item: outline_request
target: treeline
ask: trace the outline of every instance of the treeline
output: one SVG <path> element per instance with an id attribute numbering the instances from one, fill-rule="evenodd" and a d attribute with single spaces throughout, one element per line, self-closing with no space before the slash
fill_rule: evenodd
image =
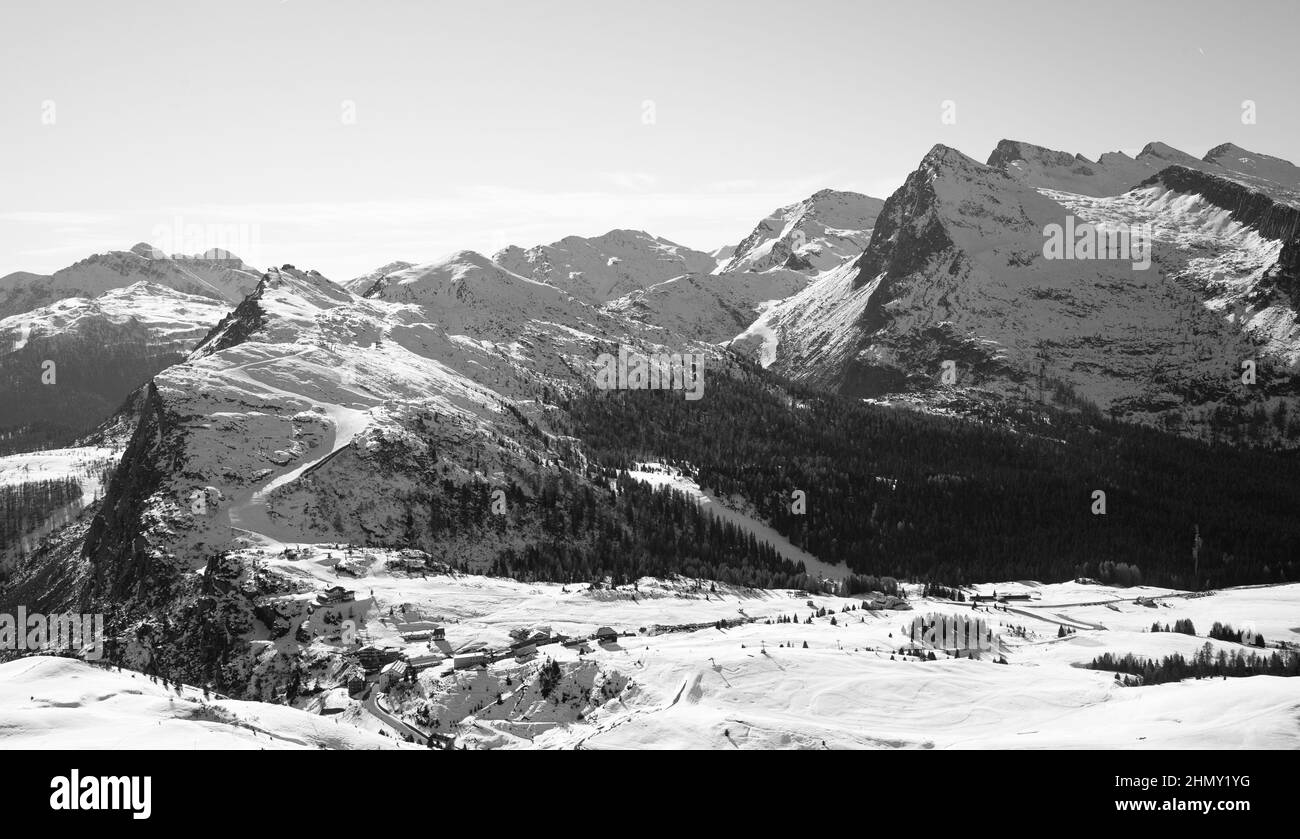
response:
<path id="1" fill-rule="evenodd" d="M 826 562 L 845 562 L 854 573 L 938 581 L 951 585 L 1028 578 L 1055 582 L 1083 576 L 1124 585 L 1143 583 L 1191 589 L 1300 579 L 1300 458 L 1296 454 L 1244 450 L 1185 439 L 1148 428 L 1044 408 L 1009 410 L 990 420 L 962 420 L 873 405 L 782 382 L 760 368 L 745 364 L 735 376 L 722 372 L 708 376 L 703 398 L 692 402 L 671 391 L 591 391 L 564 402 L 573 426 L 559 430 L 582 440 L 593 459 L 609 469 L 654 460 L 695 468 L 698 482 L 720 496 L 743 495 L 779 533 Z M 1097 490 L 1105 492 L 1105 514 L 1093 514 Z M 1198 525 L 1203 545 L 1194 561 L 1191 542 Z"/>
<path id="2" fill-rule="evenodd" d="M 1178 653 L 1165 656 L 1159 660 L 1129 654 L 1118 656 L 1107 653 L 1092 659 L 1088 668 L 1107 671 L 1133 678 L 1124 682 L 1128 684 L 1152 685 L 1194 678 L 1241 677 L 1264 675 L 1291 677 L 1300 675 L 1300 655 L 1275 652 L 1269 655 L 1220 650 L 1216 655 L 1208 642 L 1190 661 Z"/>
<path id="3" fill-rule="evenodd" d="M 1263 635 L 1252 631 L 1235 630 L 1230 624 L 1225 624 L 1215 621 L 1209 632 L 1209 637 L 1218 640 L 1245 644 L 1262 648 L 1266 646 Z M 1189 619 L 1181 619 L 1174 622 L 1172 629 L 1167 623 L 1162 626 L 1159 622 L 1153 622 L 1151 632 L 1172 632 L 1195 636 L 1197 634 L 1193 622 Z"/>
<path id="4" fill-rule="evenodd" d="M 1215 621 L 1209 632 L 1209 637 L 1219 640 L 1240 643 L 1263 648 L 1267 645 L 1263 634 L 1247 630 L 1237 630 L 1230 625 Z"/>

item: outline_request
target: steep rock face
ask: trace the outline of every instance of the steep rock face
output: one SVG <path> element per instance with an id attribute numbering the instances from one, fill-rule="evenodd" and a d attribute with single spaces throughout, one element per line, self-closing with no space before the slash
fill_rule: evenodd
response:
<path id="1" fill-rule="evenodd" d="M 161 488 L 171 462 L 180 456 L 181 442 L 174 436 L 175 418 L 169 415 L 152 381 L 145 389 L 139 423 L 109 486 L 99 511 L 92 519 L 81 554 L 90 567 L 89 585 L 81 593 L 86 607 L 105 602 L 124 602 L 142 598 L 145 604 L 160 604 L 172 596 L 177 577 L 173 568 L 157 563 L 142 526 L 150 515 L 150 499 Z"/>
<path id="2" fill-rule="evenodd" d="M 1164 167 L 1169 176 L 1118 196 L 1095 197 L 1027 186 L 1022 178 L 937 146 L 885 205 L 867 249 L 848 271 L 829 274 L 796 296 L 773 306 L 732 344 L 787 375 L 869 398 L 909 392 L 947 394 L 941 373 L 945 361 L 956 363 L 957 388 L 989 399 L 1028 398 L 1056 391 L 1138 419 L 1200 423 L 1221 404 L 1271 410 L 1294 390 L 1287 368 L 1297 351 L 1293 308 L 1239 308 L 1269 288 L 1267 277 L 1283 277 L 1294 222 L 1291 210 L 1227 177 L 1184 167 Z M 1150 224 L 1155 240 L 1150 269 L 1139 268 L 1140 253 L 1091 259 L 1048 259 L 1043 250 L 1049 229 L 1076 223 L 1114 230 Z M 1244 359 L 1256 359 L 1268 370 L 1255 390 L 1242 389 L 1236 377 Z M 1154 145 L 1145 157 L 1177 157 L 1172 151 Z"/>
<path id="3" fill-rule="evenodd" d="M 1228 211 L 1234 221 L 1253 228 L 1266 238 L 1285 241 L 1295 238 L 1300 231 L 1300 204 L 1278 199 L 1243 182 L 1211 172 L 1180 166 L 1171 166 L 1138 185 L 1144 188 L 1158 183 L 1179 193 L 1198 195 L 1216 206 Z"/>
<path id="4" fill-rule="evenodd" d="M 589 238 L 571 236 L 551 244 L 524 249 L 514 245 L 493 255 L 493 261 L 512 273 L 555 287 L 585 303 L 600 305 L 629 293 L 684 274 L 708 272 L 716 266 L 716 260 L 710 255 L 640 231 L 630 230 L 614 230 L 601 236 Z"/>

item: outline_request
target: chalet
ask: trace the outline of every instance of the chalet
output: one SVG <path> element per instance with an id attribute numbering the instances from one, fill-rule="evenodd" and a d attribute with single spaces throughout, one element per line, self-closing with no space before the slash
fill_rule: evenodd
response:
<path id="1" fill-rule="evenodd" d="M 409 641 L 445 640 L 445 631 L 443 627 L 434 622 L 422 620 L 416 620 L 396 624 L 395 629 L 403 639 Z"/>
<path id="2" fill-rule="evenodd" d="M 617 642 L 618 634 L 615 630 L 607 626 L 602 626 L 596 630 L 595 635 L 596 640 L 600 643 L 613 643 Z"/>
<path id="3" fill-rule="evenodd" d="M 522 662 L 535 657 L 538 653 L 537 645 L 529 643 L 518 647 L 514 649 L 514 656 L 517 661 Z"/>
<path id="4" fill-rule="evenodd" d="M 453 669 L 460 670 L 485 665 L 488 661 L 488 655 L 483 652 L 468 653 L 460 654 L 453 657 Z"/>
<path id="5" fill-rule="evenodd" d="M 380 670 L 383 666 L 396 660 L 401 657 L 401 653 L 398 649 L 389 647 L 381 648 L 370 645 L 359 649 L 356 654 L 361 665 L 368 674 Z"/>
<path id="6" fill-rule="evenodd" d="M 377 683 L 381 689 L 386 689 L 397 683 L 403 681 L 406 677 L 409 669 L 407 661 L 399 659 L 384 665 L 380 671 Z"/>
<path id="7" fill-rule="evenodd" d="M 511 651 L 517 651 L 523 647 L 530 646 L 534 647 L 553 642 L 557 640 L 548 635 L 535 635 L 530 638 L 525 638 L 517 640 L 510 645 Z"/>
<path id="8" fill-rule="evenodd" d="M 317 601 L 322 605 L 327 605 L 353 602 L 355 599 L 355 592 L 351 590 L 347 590 L 340 586 L 332 586 L 317 596 Z"/>
<path id="9" fill-rule="evenodd" d="M 437 653 L 429 653 L 408 658 L 408 663 L 411 668 L 418 672 L 441 663 L 445 660 L 445 656 Z"/>

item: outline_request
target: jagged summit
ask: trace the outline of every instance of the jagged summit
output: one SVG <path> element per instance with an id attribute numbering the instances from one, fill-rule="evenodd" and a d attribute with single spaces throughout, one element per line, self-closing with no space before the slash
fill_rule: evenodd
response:
<path id="1" fill-rule="evenodd" d="M 980 166 L 979 162 L 956 149 L 941 143 L 933 146 L 922 159 L 921 167 L 946 168 L 965 168 L 971 166 Z"/>
<path id="2" fill-rule="evenodd" d="M 987 165 L 1002 169 L 1019 161 L 1036 160 L 1046 165 L 1071 166 L 1080 163 L 1086 164 L 1092 162 L 1080 155 L 1074 155 L 1021 141 L 1002 139 L 997 145 L 987 160 Z"/>
<path id="3" fill-rule="evenodd" d="M 748 236 L 734 247 L 729 257 L 720 261 L 714 272 L 732 274 L 790 271 L 805 278 L 833 268 L 858 254 L 865 246 L 884 201 L 855 192 L 823 189 L 802 200 L 777 209 L 758 224 Z"/>
<path id="4" fill-rule="evenodd" d="M 820 278 L 798 294 L 769 308 L 733 345 L 786 375 L 865 397 L 933 388 L 940 362 L 955 359 L 968 373 L 967 383 L 1015 394 L 1030 375 L 1051 375 L 1083 397 L 1120 412 L 1143 418 L 1233 397 L 1231 377 L 1223 372 L 1263 346 L 1278 365 L 1300 358 L 1300 334 L 1291 293 L 1296 260 L 1288 258 L 1300 215 L 1241 177 L 1212 164 L 1181 165 L 1182 153 L 1162 143 L 1151 143 L 1124 180 L 1147 174 L 1112 195 L 1104 195 L 1118 182 L 1115 172 L 1081 158 L 1015 141 L 1003 141 L 986 166 L 943 144 L 934 146 L 884 206 L 866 250 L 852 266 Z M 1049 260 L 1044 253 L 1045 232 L 1070 217 L 1108 229 L 1146 223 L 1156 232 L 1152 260 L 1141 268 L 1136 251 L 1123 259 Z"/>

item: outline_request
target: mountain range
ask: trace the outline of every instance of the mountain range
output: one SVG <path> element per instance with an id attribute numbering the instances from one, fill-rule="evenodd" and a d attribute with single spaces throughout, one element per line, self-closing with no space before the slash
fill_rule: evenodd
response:
<path id="1" fill-rule="evenodd" d="M 1138 566 L 1169 583 L 1266 581 L 1297 572 L 1289 524 L 1254 535 L 1231 514 L 1248 505 L 1254 479 L 1287 493 L 1300 426 L 1294 368 L 1300 357 L 1300 171 L 1288 162 L 1224 143 L 1199 159 L 1162 144 L 1090 159 L 1006 140 L 983 163 L 938 144 L 887 200 L 827 189 L 770 213 L 740 242 L 706 253 L 631 229 L 485 255 L 465 250 L 433 263 L 392 262 L 342 284 L 290 265 L 257 271 L 227 252 L 167 257 L 148 244 L 90 257 L 49 276 L 21 273 L 0 278 L 0 374 L 11 399 L 0 423 L 13 448 L 91 441 L 122 452 L 103 501 L 51 536 L 17 569 L 0 599 L 105 610 L 113 614 L 117 659 L 217 683 L 233 695 L 288 676 L 315 639 L 275 634 L 272 600 L 294 590 L 295 581 L 257 568 L 257 558 L 322 543 L 418 551 L 447 568 L 558 581 L 699 572 L 752 585 L 818 584 L 812 567 L 840 576 L 895 573 L 947 583 L 1005 579 L 1011 571 L 1125 576 Z M 601 355 L 698 355 L 707 374 L 700 406 L 675 393 L 605 393 L 592 386 Z M 1055 258 L 1046 245 L 1053 229 L 1150 234 L 1149 249 L 1115 258 Z M 1131 503 L 1128 520 L 1081 538 L 1069 528 L 1096 527 L 1075 505 L 1100 481 Z M 936 523 L 945 505 L 966 510 L 963 528 L 989 527 L 964 559 L 958 536 Z M 676 488 L 651 489 L 627 476 L 656 460 L 678 469 Z M 1203 561 L 1189 570 L 1181 541 L 1195 524 L 1208 542 Z M 794 491 L 822 497 L 810 516 L 789 513 Z M 732 512 L 729 526 L 700 511 L 705 496 Z M 1004 533 L 974 516 L 997 509 Z M 1045 547 L 1060 547 L 1060 563 L 1040 559 Z M 1194 512 L 1166 503 L 1179 490 Z M 50 359 L 58 380 L 41 380 Z"/>

